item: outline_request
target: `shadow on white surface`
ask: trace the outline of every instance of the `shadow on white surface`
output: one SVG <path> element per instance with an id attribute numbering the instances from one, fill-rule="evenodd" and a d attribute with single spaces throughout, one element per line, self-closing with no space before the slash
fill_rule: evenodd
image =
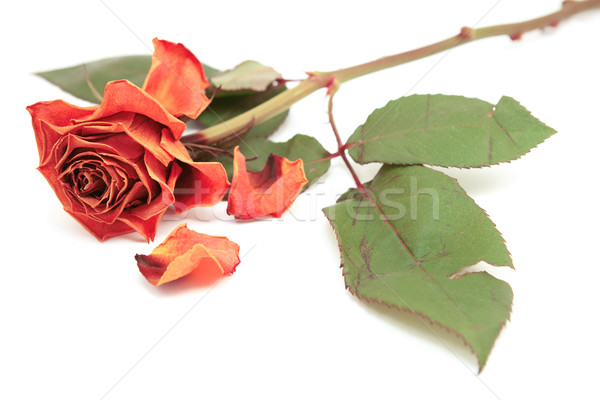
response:
<path id="1" fill-rule="evenodd" d="M 392 308 L 381 304 L 367 303 L 361 301 L 357 298 L 348 293 L 350 297 L 362 307 L 388 323 L 398 329 L 411 334 L 416 338 L 422 340 L 440 348 L 440 351 L 444 351 L 451 354 L 457 358 L 457 365 L 462 364 L 473 373 L 477 375 L 478 367 L 477 359 L 464 342 L 458 335 L 407 311 Z"/>

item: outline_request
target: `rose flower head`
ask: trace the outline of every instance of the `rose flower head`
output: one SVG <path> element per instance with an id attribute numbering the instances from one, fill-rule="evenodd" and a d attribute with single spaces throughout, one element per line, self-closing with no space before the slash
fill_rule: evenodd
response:
<path id="1" fill-rule="evenodd" d="M 153 240 L 159 221 L 169 206 L 174 205 L 178 212 L 191 207 L 214 205 L 222 199 L 229 186 L 225 170 L 220 163 L 204 162 L 193 162 L 180 140 L 186 125 L 174 116 L 185 115 L 195 118 L 209 103 L 202 90 L 208 86 L 201 65 L 191 52 L 181 45 L 154 39 L 155 51 L 151 68 L 143 88 L 151 89 L 146 92 L 126 80 L 109 82 L 105 88 L 102 104 L 90 107 L 78 107 L 60 100 L 37 103 L 27 108 L 31 115 L 40 159 L 39 169 L 53 189 L 65 210 L 100 240 L 126 233 L 137 231 L 148 240 Z"/>

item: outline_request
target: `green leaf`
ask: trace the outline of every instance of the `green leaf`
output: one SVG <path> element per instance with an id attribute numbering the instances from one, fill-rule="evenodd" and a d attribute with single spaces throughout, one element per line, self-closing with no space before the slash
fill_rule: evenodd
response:
<path id="1" fill-rule="evenodd" d="M 363 125 L 358 127 L 348 141 L 350 145 L 349 152 L 353 159 L 359 163 L 380 162 L 391 164 L 425 164 L 441 166 L 468 167 L 477 167 L 488 166 L 517 159 L 556 132 L 535 118 L 515 100 L 509 97 L 502 97 L 496 106 L 482 100 L 457 96 L 437 95 L 413 95 L 389 102 L 385 107 L 375 110 Z"/>
<path id="2" fill-rule="evenodd" d="M 230 96 L 216 96 L 207 110 L 202 113 L 196 121 L 199 122 L 202 129 L 224 122 L 270 99 L 286 90 L 284 85 L 279 87 L 272 87 L 263 92 L 253 93 L 248 95 Z M 260 124 L 253 127 L 244 137 L 248 139 L 259 137 L 265 138 L 275 132 L 288 115 L 287 110 L 278 115 Z"/>
<path id="3" fill-rule="evenodd" d="M 88 84 L 86 77 L 86 69 L 90 81 L 97 91 L 102 94 L 105 86 L 109 81 L 126 79 L 141 88 L 151 64 L 151 56 L 140 55 L 138 56 L 127 56 L 105 59 L 74 66 L 55 70 L 35 73 L 39 76 L 54 84 L 69 93 L 81 99 L 94 103 L 99 102 Z M 203 66 L 207 79 L 220 72 L 219 71 L 204 64 Z"/>
<path id="4" fill-rule="evenodd" d="M 239 145 L 242 153 L 247 159 L 247 166 L 248 170 L 255 172 L 261 171 L 264 167 L 268 157 L 271 153 L 277 155 L 288 158 L 291 162 L 300 158 L 303 160 L 304 168 L 308 182 L 304 189 L 308 188 L 312 184 L 328 170 L 330 166 L 330 155 L 314 137 L 299 134 L 284 142 L 274 142 L 261 138 L 256 138 L 242 141 Z M 220 157 L 216 161 L 222 162 L 228 174 L 230 181 L 233 173 L 232 160 L 230 157 Z"/>
<path id="5" fill-rule="evenodd" d="M 487 216 L 451 177 L 423 166 L 384 166 L 372 181 L 365 185 L 364 192 L 356 189 L 350 190 L 339 199 L 337 204 L 323 209 L 336 232 L 341 252 L 341 261 L 346 285 L 350 292 L 365 301 L 383 304 L 415 314 L 422 319 L 441 325 L 461 336 L 478 357 L 480 370 L 484 367 L 490 351 L 502 327 L 509 317 L 513 295 L 509 285 L 485 272 L 466 273 L 465 268 L 482 261 L 495 265 L 512 266 L 511 257 L 500 234 Z"/>
<path id="6" fill-rule="evenodd" d="M 223 91 L 232 91 L 249 90 L 259 92 L 267 90 L 275 80 L 281 78 L 281 74 L 276 71 L 271 67 L 265 66 L 255 61 L 248 61 L 243 62 L 232 69 L 218 74 L 214 76 L 210 79 L 213 85 Z"/>
<path id="7" fill-rule="evenodd" d="M 85 71 L 87 69 L 90 81 L 101 95 L 107 82 L 115 80 L 127 79 L 141 88 L 151 64 L 151 56 L 125 56 L 100 60 L 71 67 L 55 70 L 36 73 L 39 76 L 54 84 L 69 93 L 81 99 L 94 103 L 99 102 L 87 83 Z"/>
<path id="8" fill-rule="evenodd" d="M 151 56 L 125 56 L 96 61 L 80 65 L 56 70 L 41 72 L 36 74 L 59 87 L 72 95 L 92 103 L 99 103 L 88 83 L 86 77 L 86 69 L 90 82 L 101 95 L 107 82 L 114 80 L 127 79 L 141 88 L 151 64 Z M 271 87 L 261 92 L 255 92 L 247 89 L 232 91 L 219 91 L 208 109 L 201 114 L 198 120 L 202 127 L 207 127 L 220 123 L 244 112 L 286 90 L 285 86 Z M 252 128 L 245 137 L 266 137 L 273 133 L 287 117 L 288 111 L 286 111 Z M 203 64 L 206 76 L 210 80 L 216 75 L 222 74 L 219 70 Z M 213 86 L 207 90 L 209 94 L 215 91 Z M 260 64 L 253 62 L 255 66 Z"/>
<path id="9" fill-rule="evenodd" d="M 220 73 L 221 71 L 208 65 L 204 63 L 202 63 L 203 69 L 206 77 L 209 82 L 211 78 L 216 75 Z"/>

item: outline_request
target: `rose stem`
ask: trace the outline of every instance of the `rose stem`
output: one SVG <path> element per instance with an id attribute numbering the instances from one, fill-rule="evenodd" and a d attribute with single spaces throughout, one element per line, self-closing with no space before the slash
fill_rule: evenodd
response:
<path id="1" fill-rule="evenodd" d="M 319 89 L 330 86 L 332 82 L 342 83 L 371 73 L 396 66 L 432 55 L 473 41 L 496 36 L 507 35 L 514 40 L 519 39 L 526 32 L 554 25 L 576 14 L 589 10 L 600 7 L 600 0 L 587 0 L 581 1 L 565 0 L 558 11 L 541 17 L 516 23 L 498 25 L 474 29 L 463 27 L 459 34 L 433 44 L 409 51 L 386 57 L 362 64 L 329 72 L 311 72 L 307 78 L 294 87 L 247 111 L 229 120 L 182 138 L 183 143 L 193 143 L 212 144 L 218 142 L 247 130 L 249 126 L 259 124 L 281 113 L 298 101 Z"/>
<path id="2" fill-rule="evenodd" d="M 334 95 L 337 91 L 340 85 L 336 78 L 329 83 L 328 89 L 329 94 L 328 109 L 328 114 L 329 122 L 331 126 L 337 142 L 338 150 L 336 154 L 342 158 L 346 166 L 351 174 L 356 185 L 359 190 L 364 191 L 364 188 L 354 169 L 350 163 L 346 154 L 346 149 L 343 143 L 336 125 L 333 115 L 333 99 Z"/>

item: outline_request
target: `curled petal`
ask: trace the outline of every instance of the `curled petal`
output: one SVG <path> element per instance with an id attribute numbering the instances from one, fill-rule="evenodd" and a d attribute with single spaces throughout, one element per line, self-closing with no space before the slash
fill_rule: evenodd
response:
<path id="1" fill-rule="evenodd" d="M 27 107 L 27 111 L 30 113 L 31 117 L 40 159 L 40 164 L 47 163 L 51 150 L 62 135 L 51 127 L 63 127 L 70 126 L 72 119 L 84 118 L 92 114 L 96 110 L 97 106 L 82 108 L 60 100 L 40 102 Z"/>
<path id="2" fill-rule="evenodd" d="M 182 170 L 178 164 L 173 164 L 168 176 L 161 176 L 159 171 L 153 171 L 151 165 L 158 163 L 152 160 L 151 154 L 146 154 L 145 162 L 148 167 L 151 177 L 161 184 L 161 194 L 151 199 L 149 203 L 140 205 L 131 210 L 127 210 L 119 216 L 119 220 L 125 223 L 142 235 L 149 241 L 153 241 L 159 223 L 168 206 L 174 203 L 174 199 L 173 194 L 175 183 Z"/>
<path id="3" fill-rule="evenodd" d="M 161 146 L 172 154 L 178 162 L 182 169 L 182 173 L 178 179 L 174 192 L 175 196 L 175 201 L 174 205 L 177 212 L 182 212 L 190 208 L 201 206 L 212 206 L 222 200 L 230 186 L 226 171 L 220 162 L 193 162 L 183 145 L 179 142 L 162 142 Z"/>
<path id="4" fill-rule="evenodd" d="M 154 51 L 151 67 L 147 75 L 142 89 L 159 102 L 173 115 L 177 117 L 184 115 L 194 119 L 209 105 L 210 101 L 203 92 L 210 85 L 205 76 L 202 65 L 194 55 L 184 45 L 154 38 Z"/>
<path id="5" fill-rule="evenodd" d="M 154 249 L 150 255 L 135 255 L 140 272 L 152 285 L 157 286 L 172 281 L 189 274 L 196 270 L 207 280 L 211 280 L 220 276 L 233 273 L 239 262 L 239 246 L 225 237 L 218 237 L 198 233 L 187 228 L 186 224 L 182 224 L 175 229 L 161 244 Z"/>
<path id="6" fill-rule="evenodd" d="M 223 199 L 229 187 L 227 176 L 222 164 L 215 162 L 199 162 L 195 163 L 181 164 L 182 170 L 181 175 L 177 181 L 174 193 L 175 195 L 175 207 L 177 212 L 181 212 L 193 207 L 214 205 Z"/>
<path id="7" fill-rule="evenodd" d="M 227 213 L 239 219 L 254 219 L 266 216 L 280 217 L 292 204 L 307 182 L 303 167 L 303 163 L 301 159 L 291 162 L 286 158 L 271 154 L 268 159 L 263 170 L 259 172 L 247 171 L 246 167 L 245 158 L 239 150 L 239 146 L 234 149 L 233 176 L 228 201 Z"/>
<path id="8" fill-rule="evenodd" d="M 81 213 L 75 213 L 66 209 L 64 210 L 77 220 L 83 227 L 100 241 L 103 241 L 109 238 L 129 233 L 134 232 L 133 228 L 121 221 L 116 221 L 112 224 L 106 224 L 98 221 Z"/>
<path id="9" fill-rule="evenodd" d="M 74 118 L 72 124 L 88 123 L 106 119 L 113 122 L 109 117 L 122 113 L 132 113 L 144 115 L 156 123 L 166 126 L 172 135 L 174 140 L 180 139 L 187 125 L 170 114 L 168 110 L 148 94 L 127 80 L 120 80 L 108 82 L 104 90 L 104 95 L 102 103 L 93 109 L 94 112 L 82 118 Z M 149 141 L 156 142 L 160 141 L 160 131 L 155 133 L 156 137 L 149 137 L 143 134 L 148 132 L 143 129 L 134 139 L 143 144 L 147 144 Z M 131 132 L 136 132 L 136 129 L 129 127 Z M 128 119 L 132 116 L 128 114 Z M 123 120 L 120 116 L 119 120 Z"/>

